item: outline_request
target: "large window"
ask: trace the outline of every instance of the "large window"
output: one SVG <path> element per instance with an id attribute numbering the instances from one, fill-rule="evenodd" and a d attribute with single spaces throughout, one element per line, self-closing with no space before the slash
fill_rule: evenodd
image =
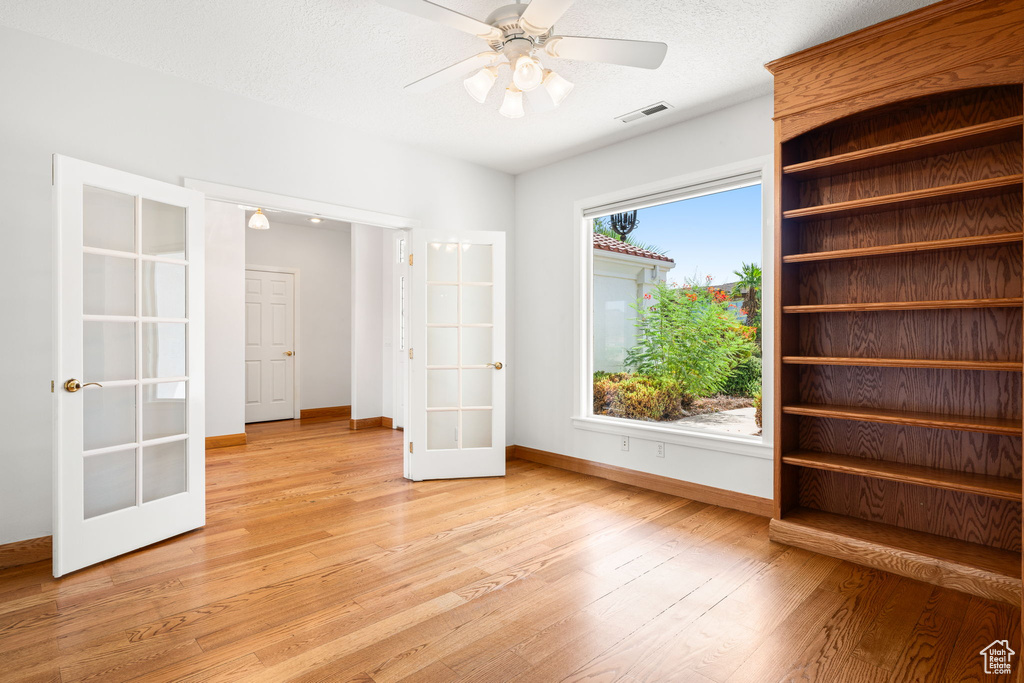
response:
<path id="1" fill-rule="evenodd" d="M 755 179 L 643 208 L 591 215 L 593 415 L 661 423 L 685 430 L 755 436 L 761 433 L 762 360 L 761 355 L 761 299 L 762 209 L 761 186 Z"/>

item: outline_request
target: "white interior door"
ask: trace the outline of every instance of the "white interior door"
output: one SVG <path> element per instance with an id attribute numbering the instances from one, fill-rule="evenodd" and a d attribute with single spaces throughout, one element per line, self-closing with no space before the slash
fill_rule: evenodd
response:
<path id="1" fill-rule="evenodd" d="M 204 322 L 204 266 L 203 197 L 202 193 L 57 155 L 54 159 L 56 346 L 53 572 L 58 576 L 204 525 L 205 521 Z"/>
<path id="2" fill-rule="evenodd" d="M 246 388 L 245 419 L 247 423 L 294 418 L 294 376 L 295 366 L 294 343 L 294 273 L 247 270 L 245 285 L 245 368 Z"/>
<path id="3" fill-rule="evenodd" d="M 411 330 L 413 351 L 409 400 L 411 431 L 407 429 L 406 476 L 414 480 L 505 475 L 505 234 L 500 232 L 473 232 L 456 235 L 428 232 L 414 235 L 412 278 Z"/>

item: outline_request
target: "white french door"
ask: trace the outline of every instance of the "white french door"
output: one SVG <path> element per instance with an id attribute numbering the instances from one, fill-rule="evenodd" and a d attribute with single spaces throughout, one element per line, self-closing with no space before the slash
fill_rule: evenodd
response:
<path id="1" fill-rule="evenodd" d="M 295 418 L 294 403 L 294 390 L 295 358 L 294 354 L 295 274 L 287 272 L 247 269 L 245 277 L 245 423 Z"/>
<path id="2" fill-rule="evenodd" d="M 204 321 L 204 267 L 203 198 L 202 193 L 58 155 L 54 156 L 56 352 L 53 572 L 57 577 L 205 524 Z"/>
<path id="3" fill-rule="evenodd" d="M 438 232 L 414 233 L 411 319 L 412 353 L 409 403 L 411 430 L 407 429 L 406 476 L 414 480 L 469 477 L 502 476 L 505 472 L 505 237 L 502 232 L 472 232 L 453 235 Z"/>

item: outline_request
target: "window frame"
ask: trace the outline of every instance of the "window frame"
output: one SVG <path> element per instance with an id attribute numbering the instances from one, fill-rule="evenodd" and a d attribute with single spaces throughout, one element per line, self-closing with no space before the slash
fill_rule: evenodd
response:
<path id="1" fill-rule="evenodd" d="M 578 429 L 696 447 L 767 459 L 771 458 L 774 429 L 774 337 L 775 333 L 774 272 L 775 239 L 774 235 L 775 189 L 773 158 L 769 155 L 642 184 L 574 202 L 574 301 L 576 310 L 574 329 L 575 365 L 573 425 Z M 592 219 L 603 215 L 669 203 L 749 186 L 760 183 L 762 190 L 762 356 L 766 359 L 762 371 L 762 386 L 769 389 L 762 394 L 762 436 L 731 435 L 648 422 L 593 414 L 593 286 Z"/>

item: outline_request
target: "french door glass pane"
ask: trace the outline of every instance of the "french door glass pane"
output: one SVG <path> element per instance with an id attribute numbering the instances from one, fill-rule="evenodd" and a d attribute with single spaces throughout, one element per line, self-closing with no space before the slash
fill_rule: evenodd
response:
<path id="1" fill-rule="evenodd" d="M 427 324 L 458 324 L 458 285 L 443 285 L 427 284 Z"/>
<path id="2" fill-rule="evenodd" d="M 136 449 L 117 451 L 84 457 L 84 515 L 86 519 L 136 505 Z"/>
<path id="3" fill-rule="evenodd" d="M 462 443 L 462 448 L 483 448 L 492 446 L 492 410 L 481 410 L 477 411 L 462 411 L 463 430 Z"/>
<path id="4" fill-rule="evenodd" d="M 142 468 L 143 478 L 142 482 L 143 504 L 148 502 L 186 491 L 186 440 L 168 443 L 144 446 L 142 452 Z"/>
<path id="5" fill-rule="evenodd" d="M 135 322 L 108 322 L 86 321 L 83 325 L 83 382 L 100 382 L 136 379 L 136 351 Z"/>
<path id="6" fill-rule="evenodd" d="M 455 369 L 447 370 L 427 370 L 427 408 L 439 408 L 458 407 L 458 383 L 459 371 Z"/>
<path id="7" fill-rule="evenodd" d="M 452 327 L 432 327 L 427 329 L 427 366 L 454 366 L 458 364 L 458 328 Z"/>
<path id="8" fill-rule="evenodd" d="M 185 242 L 186 212 L 184 208 L 143 198 L 141 207 L 142 229 L 142 254 L 184 259 L 185 255 Z"/>
<path id="9" fill-rule="evenodd" d="M 182 377 L 186 375 L 186 359 L 185 355 L 186 331 L 184 323 L 148 323 L 142 323 L 142 344 L 143 378 Z"/>
<path id="10" fill-rule="evenodd" d="M 489 369 L 462 369 L 462 407 L 489 407 L 492 399 L 492 384 L 494 371 Z"/>
<path id="11" fill-rule="evenodd" d="M 83 246 L 130 252 L 135 252 L 135 196 L 87 186 L 83 189 Z"/>
<path id="12" fill-rule="evenodd" d="M 142 264 L 142 288 L 141 297 L 142 317 L 186 318 L 186 267 L 182 265 L 145 261 Z"/>
<path id="13" fill-rule="evenodd" d="M 461 362 L 463 366 L 484 365 L 493 361 L 493 332 L 491 327 L 463 327 L 462 332 Z"/>
<path id="14" fill-rule="evenodd" d="M 461 324 L 487 324 L 493 322 L 492 301 L 492 286 L 462 286 L 462 314 Z"/>
<path id="15" fill-rule="evenodd" d="M 136 386 L 124 386 L 88 387 L 82 390 L 83 398 L 83 420 L 84 424 L 83 443 L 85 451 L 136 442 Z"/>
<path id="16" fill-rule="evenodd" d="M 492 247 L 488 245 L 464 245 L 462 257 L 462 282 L 470 282 L 491 283 L 493 278 L 492 269 Z"/>
<path id="17" fill-rule="evenodd" d="M 427 280 L 434 282 L 447 282 L 452 283 L 458 281 L 458 244 L 450 243 L 431 243 L 428 248 L 427 261 Z"/>
<path id="18" fill-rule="evenodd" d="M 433 411 L 427 413 L 427 448 L 431 450 L 442 449 L 452 449 L 457 447 L 458 411 Z"/>
<path id="19" fill-rule="evenodd" d="M 143 385 L 143 439 L 147 440 L 184 434 L 186 426 L 185 412 L 186 400 L 186 391 L 184 381 Z"/>
<path id="20" fill-rule="evenodd" d="M 119 315 L 130 316 L 135 315 L 135 259 L 92 254 L 83 254 L 83 312 L 87 315 Z"/>

